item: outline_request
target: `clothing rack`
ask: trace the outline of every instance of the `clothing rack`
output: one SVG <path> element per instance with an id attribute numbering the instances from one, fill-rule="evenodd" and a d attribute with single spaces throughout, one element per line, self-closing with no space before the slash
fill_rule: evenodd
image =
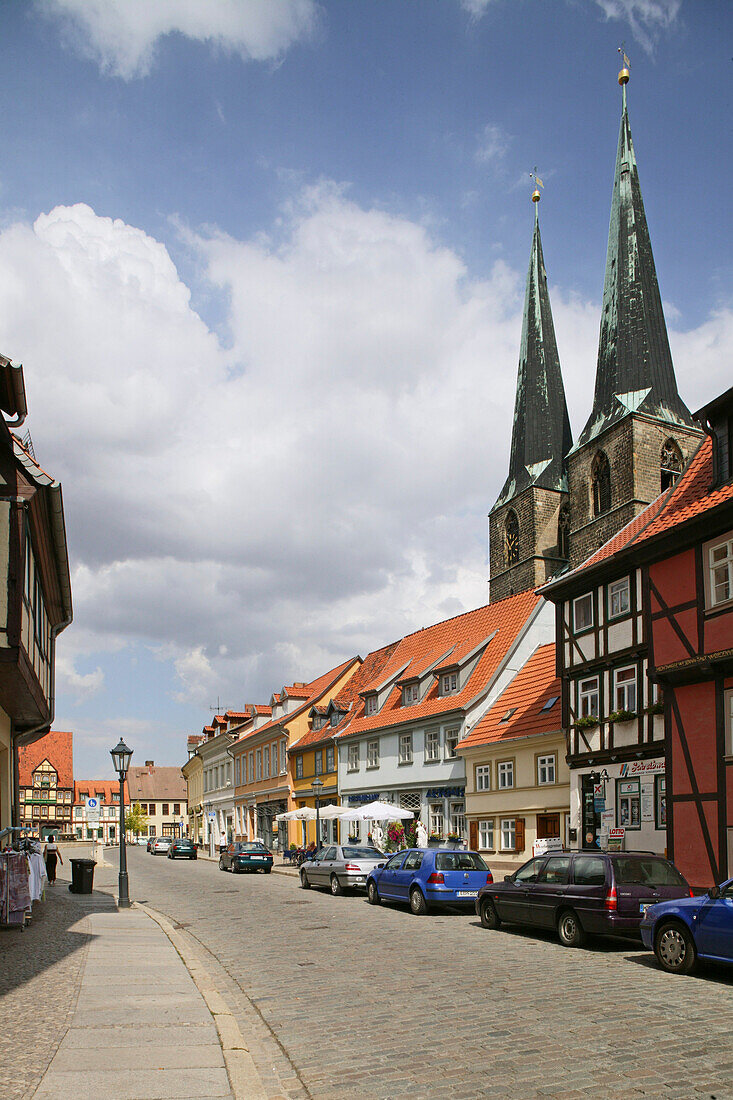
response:
<path id="1" fill-rule="evenodd" d="M 0 852 L 0 925 L 7 927 L 20 927 L 22 931 L 30 917 L 32 903 L 30 887 L 30 867 L 27 854 L 11 849 Z"/>

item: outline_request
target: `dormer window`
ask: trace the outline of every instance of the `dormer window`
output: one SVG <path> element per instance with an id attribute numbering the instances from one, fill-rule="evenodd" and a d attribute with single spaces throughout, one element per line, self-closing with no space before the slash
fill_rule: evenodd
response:
<path id="1" fill-rule="evenodd" d="M 441 675 L 441 695 L 448 695 L 457 692 L 459 688 L 459 676 L 458 672 L 452 672 Z"/>
<path id="2" fill-rule="evenodd" d="M 365 698 L 365 715 L 368 716 L 375 715 L 378 710 L 378 698 L 376 694 L 370 695 Z"/>
<path id="3" fill-rule="evenodd" d="M 337 711 L 332 711 L 330 718 L 330 726 L 333 727 L 337 726 L 340 722 L 343 716 L 341 712 Z"/>
<path id="4" fill-rule="evenodd" d="M 409 705 L 413 705 L 418 702 L 419 694 L 419 683 L 414 683 L 403 686 L 402 693 L 402 704 L 406 706 Z"/>

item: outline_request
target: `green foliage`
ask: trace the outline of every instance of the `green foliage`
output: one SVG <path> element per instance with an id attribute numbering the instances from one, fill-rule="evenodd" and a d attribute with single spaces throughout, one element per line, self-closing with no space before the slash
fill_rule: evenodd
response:
<path id="1" fill-rule="evenodd" d="M 652 715 L 663 714 L 664 712 L 664 704 L 662 700 L 658 700 L 657 702 L 651 704 L 648 708 L 648 713 Z"/>
<path id="2" fill-rule="evenodd" d="M 620 709 L 609 714 L 609 721 L 616 723 L 630 720 L 636 718 L 636 713 L 632 711 L 624 709 Z"/>
<path id="3" fill-rule="evenodd" d="M 577 729 L 589 729 L 597 726 L 599 722 L 599 718 L 594 715 L 587 715 L 576 720 L 575 725 Z"/>
<path id="4" fill-rule="evenodd" d="M 147 830 L 147 814 L 143 812 L 142 807 L 138 801 L 128 812 L 125 817 L 125 828 L 127 832 L 131 832 L 136 836 L 138 836 Z"/>

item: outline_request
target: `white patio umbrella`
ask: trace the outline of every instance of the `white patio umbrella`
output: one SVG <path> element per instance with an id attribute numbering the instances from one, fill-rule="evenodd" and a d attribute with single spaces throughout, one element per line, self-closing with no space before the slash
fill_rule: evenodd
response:
<path id="1" fill-rule="evenodd" d="M 384 821 L 405 820 L 414 818 L 413 812 L 395 805 L 378 801 L 351 808 L 339 816 L 344 820 L 365 820 Z"/>
<path id="2" fill-rule="evenodd" d="M 277 815 L 275 819 L 278 821 L 315 820 L 316 816 L 316 812 L 314 808 L 308 807 L 302 807 Z"/>
<path id="3" fill-rule="evenodd" d="M 335 820 L 344 818 L 344 807 L 337 805 L 328 805 L 321 807 L 319 811 L 321 820 Z"/>

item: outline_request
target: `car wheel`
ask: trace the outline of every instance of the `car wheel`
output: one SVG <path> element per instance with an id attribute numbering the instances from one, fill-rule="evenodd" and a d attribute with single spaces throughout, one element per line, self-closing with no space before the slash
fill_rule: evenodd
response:
<path id="1" fill-rule="evenodd" d="M 573 910 L 566 910 L 560 916 L 558 923 L 558 932 L 561 943 L 566 947 L 577 948 L 582 946 L 585 941 L 585 934 L 581 926 L 577 916 Z"/>
<path id="2" fill-rule="evenodd" d="M 656 937 L 655 946 L 655 954 L 660 965 L 668 972 L 685 974 L 690 972 L 696 962 L 696 954 L 693 941 L 688 931 L 682 924 L 674 923 L 667 923 L 662 925 Z"/>
<path id="3" fill-rule="evenodd" d="M 370 880 L 367 887 L 367 899 L 370 904 L 375 905 L 380 905 L 380 899 L 376 883 L 372 880 Z"/>
<path id="4" fill-rule="evenodd" d="M 341 896 L 344 892 L 342 887 L 336 875 L 332 874 L 330 881 L 330 886 L 331 892 L 333 896 Z"/>
<path id="5" fill-rule="evenodd" d="M 272 868 L 266 868 L 265 871 L 266 874 L 270 874 L 272 870 Z"/>
<path id="6" fill-rule="evenodd" d="M 310 889 L 310 883 L 305 872 L 301 871 L 300 879 L 301 883 L 301 887 L 305 890 Z"/>
<path id="7" fill-rule="evenodd" d="M 415 915 L 423 915 L 427 913 L 428 906 L 421 890 L 417 887 L 413 887 L 409 896 L 410 906 L 411 912 Z"/>
<path id="8" fill-rule="evenodd" d="M 494 904 L 490 899 L 481 904 L 480 913 L 481 924 L 485 928 L 493 930 L 498 929 L 501 924 L 501 920 L 498 915 Z"/>
<path id="9" fill-rule="evenodd" d="M 220 871 L 224 871 L 225 869 L 223 861 L 223 860 L 220 856 L 219 865 L 219 869 Z"/>

